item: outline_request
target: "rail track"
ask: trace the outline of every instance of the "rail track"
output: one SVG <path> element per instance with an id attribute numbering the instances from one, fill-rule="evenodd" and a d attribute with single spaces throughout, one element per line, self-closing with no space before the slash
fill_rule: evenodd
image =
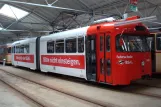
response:
<path id="1" fill-rule="evenodd" d="M 5 81 L 1 78 L 0 77 L 0 81 L 11 88 L 12 89 L 13 89 L 28 99 L 32 102 L 39 106 L 40 107 L 54 107 L 44 101 L 42 102 L 43 101 L 39 101 L 41 100 L 36 97 L 30 94 L 23 90 L 18 87 L 15 86 L 15 85 L 8 83 L 10 82 Z"/>
<path id="2" fill-rule="evenodd" d="M 161 86 L 154 85 L 150 85 L 142 83 L 132 83 L 137 86 L 142 86 L 155 88 L 161 89 Z"/>
<path id="3" fill-rule="evenodd" d="M 89 85 L 93 87 L 105 88 L 105 89 L 109 88 L 108 89 L 119 92 L 124 92 L 131 93 L 137 95 L 146 96 L 150 98 L 157 98 L 159 101 L 161 98 L 161 94 L 157 94 L 141 91 L 135 91 L 140 87 L 141 87 L 140 89 L 152 88 L 159 89 L 161 88 L 161 87 L 157 86 L 153 85 L 155 86 L 145 85 L 147 84 L 141 84 L 135 83 L 125 87 L 120 87 L 114 88 L 116 87 L 106 85 L 96 84 L 95 83 L 93 84 L 86 82 L 85 84 Z M 118 106 L 118 105 L 111 103 L 104 102 L 95 100 L 91 98 L 79 95 L 80 94 L 73 93 L 69 91 L 69 92 L 63 89 L 62 91 L 62 89 L 58 87 L 54 87 L 53 85 L 49 86 L 51 85 L 41 83 L 41 82 L 36 81 L 32 80 L 34 79 L 30 80 L 28 78 L 20 76 L 16 74 L 14 74 L 5 70 L 0 69 L 0 71 L 3 71 L 9 74 L 10 75 L 18 77 L 24 79 L 28 81 L 33 82 L 39 85 L 41 85 L 45 87 L 47 87 L 53 90 L 55 90 L 62 93 L 66 94 L 79 99 L 87 101 L 91 103 L 97 104 L 97 105 L 105 107 L 109 107 Z M 72 78 L 71 80 L 69 77 L 69 79 L 65 77 L 65 78 L 54 76 L 56 78 L 63 79 L 74 82 L 76 81 L 77 83 L 77 80 L 80 84 L 84 84 L 84 81 L 80 81 L 76 79 L 76 80 Z M 39 74 L 42 75 L 42 73 Z M 53 77 L 52 75 L 51 77 Z M 130 88 L 131 87 L 133 88 Z"/>
<path id="4" fill-rule="evenodd" d="M 75 78 L 70 78 L 68 79 L 65 75 L 65 77 L 62 78 L 64 79 L 68 81 L 71 81 L 76 82 L 74 81 L 81 83 L 81 84 L 85 84 L 89 85 L 93 87 L 97 87 L 101 88 L 99 87 L 103 88 L 107 89 L 107 88 L 112 90 L 119 91 L 123 91 L 124 93 L 124 91 L 135 94 L 140 95 L 146 96 L 150 97 L 157 98 L 161 99 L 161 95 L 149 93 L 147 92 L 138 92 L 134 90 L 135 91 L 131 91 L 130 87 L 129 89 L 128 87 L 133 86 L 134 88 L 139 87 L 150 88 L 154 88 L 161 89 L 161 86 L 151 85 L 149 85 L 141 83 L 132 83 L 131 85 L 127 86 L 127 88 L 126 90 L 123 85 L 123 88 L 122 86 L 118 86 L 114 87 L 109 85 L 103 84 L 99 84 L 91 82 L 90 83 L 86 81 L 86 82 L 83 80 L 82 80 Z M 61 78 L 61 77 L 54 76 L 55 77 L 63 79 Z M 48 76 L 50 76 L 53 77 L 51 75 Z"/>
<path id="5" fill-rule="evenodd" d="M 126 92 L 135 94 L 140 95 L 151 97 L 161 99 L 161 95 L 149 93 L 147 92 L 138 92 L 134 90 L 135 91 L 131 91 L 130 87 L 129 89 L 128 87 L 133 86 L 134 88 L 139 87 L 150 88 L 154 88 L 161 89 L 161 86 L 151 85 L 144 84 L 142 83 L 143 84 L 139 83 L 133 83 L 130 85 L 126 87 L 128 88 L 124 88 L 124 86 L 122 87 L 123 86 L 118 86 L 114 87 L 109 85 L 103 84 L 99 84 L 91 82 L 90 83 L 86 81 L 86 82 L 83 80 L 82 80 L 75 78 L 70 78 L 68 79 L 65 75 L 65 77 L 62 78 L 64 79 L 68 81 L 71 81 L 76 82 L 74 81 L 81 83 L 82 84 L 86 84 L 94 87 L 105 88 L 105 89 L 110 88 L 112 90 L 118 91 L 122 91 L 125 92 L 126 90 Z M 54 76 L 55 77 L 63 79 L 61 78 L 61 77 Z M 49 76 L 53 77 L 51 75 L 47 75 Z"/>
<path id="6" fill-rule="evenodd" d="M 125 91 L 130 93 L 139 94 L 137 95 L 142 95 L 150 97 L 155 97 L 153 98 L 161 99 L 161 94 L 157 94 L 152 92 L 144 91 L 144 89 L 149 89 L 153 90 L 151 89 L 156 90 L 160 90 L 158 93 L 161 92 L 161 88 L 160 86 L 150 85 L 145 84 L 141 83 L 134 83 L 132 84 L 128 87 L 127 88 L 123 88 L 120 90 Z"/>
<path id="7" fill-rule="evenodd" d="M 117 105 L 105 102 L 99 101 L 83 96 L 78 95 L 75 93 L 69 92 L 65 90 L 60 89 L 56 87 L 45 84 L 43 84 L 39 82 L 32 80 L 29 79 L 18 75 L 12 73 L 5 70 L 0 69 L 0 72 L 3 72 L 11 76 L 13 76 L 17 78 L 20 78 L 26 81 L 28 81 L 35 84 L 42 86 L 47 88 L 61 93 L 64 94 L 71 96 L 78 99 L 83 100 L 87 102 L 92 103 L 99 106 L 104 107 L 117 107 L 115 106 L 119 107 L 119 105 Z M 11 84 L 5 81 L 2 80 L 4 79 L 0 79 L 2 81 L 6 84 L 13 88 L 27 97 L 37 103 L 43 107 L 53 107 L 52 105 L 47 103 L 48 102 L 43 102 L 40 100 L 36 98 L 36 96 L 31 95 L 28 93 L 24 92 L 24 90 L 17 88 L 19 87 L 14 86 Z"/>

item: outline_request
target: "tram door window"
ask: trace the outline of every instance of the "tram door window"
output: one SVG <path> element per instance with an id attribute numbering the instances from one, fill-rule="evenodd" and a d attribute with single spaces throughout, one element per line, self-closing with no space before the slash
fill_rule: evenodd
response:
<path id="1" fill-rule="evenodd" d="M 147 44 L 148 44 L 151 51 L 152 52 L 156 51 L 155 50 L 154 37 L 152 34 L 150 37 L 147 37 Z"/>
<path id="2" fill-rule="evenodd" d="M 109 52 L 110 52 L 110 36 L 107 36 L 106 39 L 106 51 Z"/>
<path id="3" fill-rule="evenodd" d="M 84 37 L 78 37 L 78 51 L 79 53 L 83 53 L 84 51 Z"/>
<path id="4" fill-rule="evenodd" d="M 100 47 L 99 56 L 98 54 L 98 59 L 100 60 L 98 65 L 99 69 L 98 74 L 99 74 L 98 78 L 99 77 L 98 81 L 101 82 L 108 83 L 112 83 L 112 79 L 111 64 L 111 51 L 110 53 L 111 49 L 111 45 L 110 45 L 111 43 L 110 42 L 111 36 L 106 34 L 107 33 L 100 33 L 99 36 L 100 39 L 99 40 L 100 44 L 99 42 L 100 46 L 98 47 Z"/>
<path id="5" fill-rule="evenodd" d="M 103 36 L 100 36 L 100 51 L 103 51 L 103 43 L 104 39 L 103 41 Z"/>
<path id="6" fill-rule="evenodd" d="M 87 36 L 86 39 L 86 63 L 87 75 L 87 79 L 90 81 L 96 81 L 96 40 L 95 35 L 91 36 Z"/>
<path id="7" fill-rule="evenodd" d="M 157 46 L 156 47 L 158 51 L 161 51 L 161 35 L 157 35 L 156 42 Z"/>
<path id="8" fill-rule="evenodd" d="M 105 56 L 109 58 L 107 59 L 106 57 L 106 64 L 107 68 L 106 66 L 107 75 L 110 76 L 111 74 L 111 61 L 109 57 L 110 55 L 108 54 L 111 54 L 107 52 L 110 52 L 110 48 L 111 50 L 110 45 L 111 47 L 110 43 L 111 39 L 110 41 L 110 36 L 106 36 L 106 44 L 105 42 L 106 46 L 106 53 L 107 55 Z"/>
<path id="9" fill-rule="evenodd" d="M 148 38 L 147 36 L 147 43 L 149 46 L 151 53 L 152 67 L 152 72 L 155 72 L 156 70 L 156 66 L 155 68 L 156 63 L 155 50 L 155 34 L 151 34 Z"/>
<path id="10" fill-rule="evenodd" d="M 156 36 L 156 72 L 161 72 L 161 52 L 160 54 L 161 50 L 161 34 L 159 32 Z"/>

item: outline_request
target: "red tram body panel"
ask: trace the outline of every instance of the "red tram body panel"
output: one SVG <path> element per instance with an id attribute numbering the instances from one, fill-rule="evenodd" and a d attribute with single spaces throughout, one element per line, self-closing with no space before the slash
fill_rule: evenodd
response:
<path id="1" fill-rule="evenodd" d="M 113 22 L 106 24 L 106 23 L 94 25 L 90 27 L 89 28 L 87 34 L 88 35 L 96 35 L 96 46 L 97 50 L 96 54 L 97 60 L 97 81 L 111 84 L 115 85 L 122 84 L 120 85 L 130 84 L 131 81 L 134 80 L 138 79 L 145 75 L 151 75 L 151 56 L 150 52 L 117 52 L 116 49 L 116 36 L 122 33 L 124 34 L 138 36 L 136 35 L 142 36 L 149 35 L 149 33 L 147 29 L 144 31 L 136 31 L 136 26 L 141 26 L 145 27 L 144 25 L 140 23 L 127 25 L 116 27 L 114 25 L 115 22 Z M 106 37 L 107 39 L 110 35 L 111 39 L 110 44 L 111 51 L 107 51 L 107 47 L 108 41 L 106 41 Z M 103 47 L 103 51 L 100 51 L 100 42 L 101 36 L 103 39 L 103 43 L 102 41 Z M 103 62 L 107 62 L 109 59 L 111 63 L 111 66 L 112 67 L 108 68 L 108 64 L 104 63 L 101 66 L 101 61 Z M 108 74 L 108 69 L 111 69 L 111 74 Z M 145 65 L 142 65 L 142 63 L 145 63 Z M 134 19 L 130 19 L 128 20 L 132 20 Z M 102 72 L 101 70 L 103 70 L 103 74 Z M 103 68 L 100 67 L 104 66 L 103 67 Z M 113 26 L 108 26 L 111 25 Z"/>
<path id="2" fill-rule="evenodd" d="M 147 44 L 146 38 L 149 34 L 148 30 L 142 23 L 138 23 L 125 25 L 115 26 L 119 22 L 124 22 L 122 21 L 115 21 L 113 22 L 105 22 L 91 25 L 91 26 L 71 30 L 36 38 L 36 39 L 32 40 L 33 44 L 30 44 L 30 40 L 26 40 L 29 42 L 19 42 L 13 43 L 12 47 L 12 54 L 15 58 L 12 58 L 13 65 L 20 66 L 42 70 L 40 71 L 45 72 L 51 72 L 66 75 L 83 78 L 89 81 L 94 81 L 100 83 L 115 85 L 126 85 L 130 84 L 130 82 L 134 80 L 139 79 L 143 76 L 151 76 L 151 55 L 150 50 Z M 23 55 L 33 54 L 32 59 L 28 58 L 29 62 L 25 59 L 24 61 L 20 60 L 19 56 L 17 56 L 16 49 L 21 49 L 28 44 L 29 51 L 34 45 L 33 50 L 26 53 L 23 51 L 17 53 Z M 125 21 L 138 19 L 138 17 L 133 17 L 125 19 Z"/>

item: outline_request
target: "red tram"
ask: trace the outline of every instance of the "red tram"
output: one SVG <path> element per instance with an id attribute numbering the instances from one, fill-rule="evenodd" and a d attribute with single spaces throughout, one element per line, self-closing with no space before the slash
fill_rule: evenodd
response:
<path id="1" fill-rule="evenodd" d="M 141 22 L 129 24 L 122 25 L 118 25 L 117 26 L 118 22 L 131 21 L 138 19 L 138 17 L 130 17 L 123 21 L 122 20 L 118 21 L 97 23 L 87 27 L 75 29 L 54 34 L 47 36 L 39 37 L 25 40 L 17 41 L 12 44 L 12 64 L 15 66 L 21 66 L 26 67 L 32 69 L 37 69 L 43 72 L 51 72 L 66 75 L 83 78 L 89 81 L 94 81 L 100 83 L 104 83 L 114 85 L 126 85 L 130 84 L 130 82 L 134 80 L 139 79 L 143 76 L 151 76 L 151 55 L 150 50 L 147 44 L 147 37 L 149 34 L 149 32 L 145 26 Z"/>

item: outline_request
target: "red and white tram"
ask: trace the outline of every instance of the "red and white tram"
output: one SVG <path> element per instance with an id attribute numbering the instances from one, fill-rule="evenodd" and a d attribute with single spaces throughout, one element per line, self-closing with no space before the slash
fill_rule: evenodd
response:
<path id="1" fill-rule="evenodd" d="M 114 26 L 118 21 L 112 22 L 105 22 L 96 24 L 86 27 L 62 32 L 41 37 L 24 40 L 19 41 L 12 43 L 12 57 L 13 55 L 12 61 L 13 65 L 17 66 L 21 66 L 33 69 L 37 69 L 46 72 L 50 72 L 72 76 L 76 77 L 83 78 L 89 81 L 94 81 L 100 83 L 105 83 L 113 85 L 126 85 L 130 84 L 130 82 L 134 80 L 139 79 L 143 76 L 151 76 L 151 55 L 150 50 L 147 44 L 146 38 L 149 34 L 147 28 L 141 23 L 136 23 L 126 25 Z M 139 17 L 132 17 L 126 19 L 126 21 L 130 20 L 134 20 Z"/>

